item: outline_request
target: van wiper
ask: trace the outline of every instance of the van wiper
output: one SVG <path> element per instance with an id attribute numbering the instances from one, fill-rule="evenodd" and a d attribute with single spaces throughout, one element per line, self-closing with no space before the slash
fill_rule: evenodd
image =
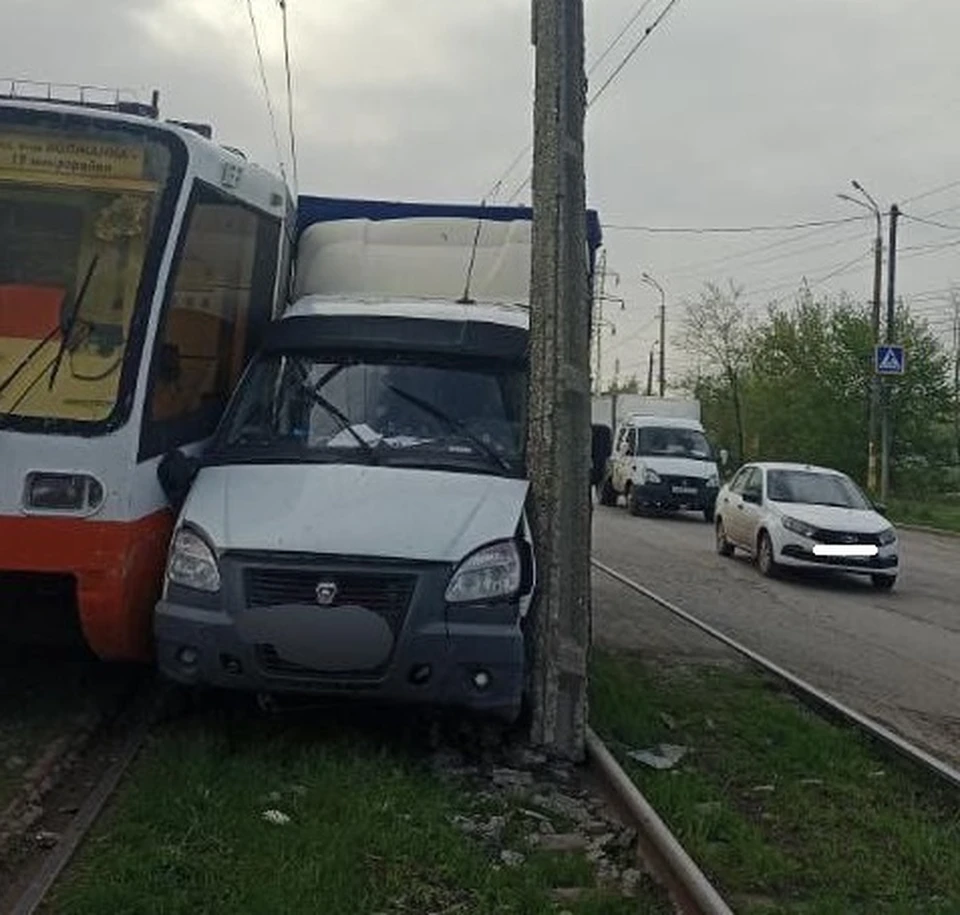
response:
<path id="1" fill-rule="evenodd" d="M 306 374 L 301 365 L 296 364 L 296 371 L 300 376 L 302 389 L 321 407 L 340 424 L 342 430 L 350 434 L 365 453 L 371 463 L 379 463 L 379 459 L 373 447 L 357 433 L 349 419 L 332 403 L 320 394 L 319 389 L 346 366 L 339 366 L 327 373 L 315 387 L 307 382 Z"/>
<path id="2" fill-rule="evenodd" d="M 54 360 L 48 385 L 48 390 L 52 390 L 56 378 L 62 361 L 63 356 L 80 314 L 80 310 L 90 283 L 99 260 L 99 252 L 92 258 L 83 281 L 68 318 L 62 330 L 61 342 Z"/>
<path id="3" fill-rule="evenodd" d="M 457 432 L 465 438 L 493 462 L 509 473 L 513 473 L 513 467 L 509 462 L 467 428 L 465 424 L 451 417 L 438 408 L 414 395 L 409 393 L 390 384 L 385 384 L 386 387 L 398 396 L 406 400 L 440 421 L 452 431 Z"/>

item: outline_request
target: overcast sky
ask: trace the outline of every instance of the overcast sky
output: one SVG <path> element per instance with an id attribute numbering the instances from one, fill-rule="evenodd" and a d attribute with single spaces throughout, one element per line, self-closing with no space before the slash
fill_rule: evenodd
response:
<path id="1" fill-rule="evenodd" d="M 898 290 L 946 334 L 951 308 L 939 295 L 960 275 L 960 59 L 960 2 L 945 0 L 681 0 L 587 115 L 588 197 L 607 225 L 663 227 L 756 226 L 826 220 L 869 214 L 836 198 L 857 177 L 885 208 L 901 201 L 904 211 L 957 227 L 952 231 L 905 220 L 901 223 Z M 531 139 L 533 51 L 530 45 L 529 0 L 288 0 L 301 191 L 317 194 L 476 202 Z M 242 147 L 265 166 L 277 163 L 245 0 L 2 0 L 4 26 L 0 33 L 1 76 L 139 88 L 144 96 L 158 87 L 164 116 L 212 122 L 221 142 Z M 605 229 L 609 265 L 622 279 L 608 278 L 608 292 L 624 297 L 627 307 L 606 306 L 618 330 L 604 337 L 604 375 L 644 373 L 648 350 L 656 339 L 657 293 L 638 282 L 641 269 L 649 270 L 667 290 L 669 323 L 706 279 L 737 280 L 754 308 L 790 295 L 805 276 L 820 291 L 870 295 L 873 218 L 861 222 L 799 231 L 685 235 Z M 289 167 L 279 6 L 274 0 L 253 0 L 282 142 Z M 639 7 L 639 0 L 587 0 L 587 62 L 592 64 Z M 596 89 L 668 1 L 655 0 L 592 76 Z M 530 171 L 526 156 L 505 182 L 507 199 Z M 671 345 L 668 350 L 668 375 L 684 361 Z M 954 181 L 952 188 L 905 202 Z"/>

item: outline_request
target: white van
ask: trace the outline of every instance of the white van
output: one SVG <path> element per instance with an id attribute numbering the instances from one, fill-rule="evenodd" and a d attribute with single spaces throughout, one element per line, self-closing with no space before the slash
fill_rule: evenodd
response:
<path id="1" fill-rule="evenodd" d="M 627 418 L 618 429 L 606 474 L 600 488 L 600 504 L 614 506 L 622 495 L 631 513 L 638 516 L 652 510 L 670 511 L 687 510 L 702 512 L 707 521 L 712 522 L 720 483 L 717 458 L 701 423 L 695 419 L 635 413 Z"/>

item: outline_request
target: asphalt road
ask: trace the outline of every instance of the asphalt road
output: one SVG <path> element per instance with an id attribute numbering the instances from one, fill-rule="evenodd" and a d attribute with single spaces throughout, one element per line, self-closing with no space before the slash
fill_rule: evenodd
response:
<path id="1" fill-rule="evenodd" d="M 623 508 L 594 508 L 593 556 L 862 712 L 871 715 L 942 758 L 960 766 L 960 538 L 901 531 L 901 574 L 893 592 L 875 592 L 867 578 L 795 575 L 779 580 L 766 580 L 739 550 L 734 558 L 721 558 L 715 550 L 712 526 L 695 514 L 661 518 L 633 518 Z M 716 642 L 628 591 L 595 570 L 594 632 L 597 643 L 643 650 L 723 656 Z"/>

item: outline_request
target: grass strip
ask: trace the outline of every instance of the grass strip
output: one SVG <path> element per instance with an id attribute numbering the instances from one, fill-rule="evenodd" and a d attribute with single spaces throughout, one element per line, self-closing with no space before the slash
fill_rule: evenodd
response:
<path id="1" fill-rule="evenodd" d="M 937 502 L 896 499 L 890 499 L 888 512 L 892 521 L 904 524 L 911 524 L 956 532 L 960 532 L 960 499 L 946 497 L 942 500 Z"/>
<path id="2" fill-rule="evenodd" d="M 749 671 L 656 665 L 631 657 L 595 652 L 591 668 L 591 715 L 594 728 L 707 875 L 738 912 L 801 915 L 879 915 L 883 913 L 936 915 L 960 912 L 960 807 L 955 793 L 883 753 L 857 732 L 825 722 L 768 678 Z M 673 770 L 656 770 L 630 759 L 627 752 L 663 743 L 685 746 L 690 751 Z"/>
<path id="3" fill-rule="evenodd" d="M 46 911 L 63 915 L 170 915 L 186 913 L 263 915 L 401 913 L 449 915 L 570 912 L 585 915 L 664 914 L 670 911 L 661 893 L 648 885 L 636 899 L 594 886 L 592 866 L 581 853 L 535 851 L 523 845 L 524 831 L 512 814 L 525 802 L 470 792 L 457 781 L 439 777 L 413 752 L 377 735 L 253 718 L 228 724 L 205 716 L 166 725 L 157 731 L 116 798 L 59 887 Z M 499 814 L 508 816 L 503 846 L 492 848 L 456 827 L 456 817 Z M 510 866 L 500 856 L 505 847 L 523 855 L 523 861 Z M 290 818 L 282 826 L 263 819 L 270 809 Z M 553 890 L 583 888 L 558 901 Z"/>

